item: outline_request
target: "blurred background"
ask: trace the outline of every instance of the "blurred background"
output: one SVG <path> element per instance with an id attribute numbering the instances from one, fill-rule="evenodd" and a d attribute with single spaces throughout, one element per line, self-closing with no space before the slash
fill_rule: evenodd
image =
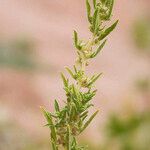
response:
<path id="1" fill-rule="evenodd" d="M 0 0 L 0 150 L 48 150 L 50 145 L 49 142 L 49 129 L 44 127 L 45 121 L 39 107 L 44 106 L 51 111 L 53 110 L 53 102 L 54 98 L 58 98 L 62 105 L 65 97 L 59 72 L 64 71 L 64 66 L 72 66 L 74 62 L 76 54 L 72 43 L 72 32 L 75 28 L 83 39 L 89 38 L 88 24 L 86 16 L 85 0 Z M 109 38 L 109 41 L 101 54 L 91 64 L 88 68 L 90 73 L 99 72 L 104 72 L 103 77 L 97 83 L 98 93 L 94 100 L 96 108 L 102 110 L 85 133 L 80 137 L 81 144 L 85 145 L 89 144 L 89 149 L 96 150 L 146 150 L 150 149 L 150 0 L 116 0 L 116 4 L 114 10 L 113 20 L 119 19 L 119 25 Z"/>

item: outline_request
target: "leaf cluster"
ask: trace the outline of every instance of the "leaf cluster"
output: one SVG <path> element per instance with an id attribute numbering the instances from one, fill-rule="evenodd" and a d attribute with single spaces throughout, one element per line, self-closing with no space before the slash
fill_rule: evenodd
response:
<path id="1" fill-rule="evenodd" d="M 114 0 L 93 0 L 93 4 L 91 5 L 89 1 L 90 0 L 86 0 L 87 16 L 90 26 L 89 28 L 92 33 L 92 38 L 91 38 L 86 42 L 82 40 L 79 40 L 78 34 L 75 30 L 74 33 L 74 44 L 77 49 L 77 53 L 79 57 L 77 61 L 80 65 L 84 62 L 82 61 L 86 61 L 86 65 L 88 65 L 89 58 L 90 59 L 95 58 L 101 51 L 106 43 L 107 39 L 105 39 L 116 27 L 118 23 L 118 20 L 116 21 L 111 25 L 107 27 L 105 26 L 106 22 L 110 21 L 114 4 Z"/>

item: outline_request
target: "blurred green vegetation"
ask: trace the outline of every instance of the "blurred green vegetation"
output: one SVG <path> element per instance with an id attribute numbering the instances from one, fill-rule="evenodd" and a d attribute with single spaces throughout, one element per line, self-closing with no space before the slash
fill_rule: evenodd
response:
<path id="1" fill-rule="evenodd" d="M 133 25 L 133 38 L 136 45 L 141 52 L 148 53 L 150 54 L 150 17 L 144 17 L 140 19 L 140 18 L 137 19 Z"/>
<path id="2" fill-rule="evenodd" d="M 108 122 L 106 126 L 107 140 L 105 145 L 103 149 L 106 150 L 146 150 L 150 149 L 150 112 L 146 112 L 144 113 L 134 113 L 124 117 L 118 114 L 114 114 L 110 116 Z M 113 149 L 110 148 L 113 147 Z"/>
<path id="3" fill-rule="evenodd" d="M 37 60 L 37 58 L 35 48 L 36 44 L 31 38 L 22 36 L 17 36 L 19 37 L 9 40 L 1 40 L 0 43 L 0 68 L 9 68 L 15 70 L 27 71 L 31 71 L 33 72 L 38 71 L 48 73 L 51 71 L 51 74 L 55 69 L 56 71 L 56 66 L 53 66 L 53 64 L 44 63 Z"/>
<path id="4" fill-rule="evenodd" d="M 143 92 L 150 92 L 150 78 L 148 77 L 141 77 L 143 78 L 139 78 L 136 82 L 136 86 L 138 91 Z"/>
<path id="5" fill-rule="evenodd" d="M 150 112 L 149 108 L 150 108 L 149 104 L 150 100 L 150 82 L 149 77 L 146 77 L 142 76 L 144 77 L 137 80 L 135 85 L 137 90 L 134 95 L 142 96 L 142 103 L 143 103 L 141 107 L 145 106 L 144 109 L 139 110 L 136 108 L 132 108 L 133 106 L 130 108 L 122 108 L 122 110 L 118 113 L 113 112 L 109 117 L 105 125 L 104 135 L 106 140 L 103 144 L 103 148 L 100 150 L 149 150 L 150 148 Z M 132 109 L 130 110 L 127 109 Z"/>
<path id="6" fill-rule="evenodd" d="M 36 67 L 35 58 L 33 54 L 34 50 L 34 46 L 32 40 L 31 40 L 27 38 L 16 38 L 16 39 L 9 42 L 1 42 L 0 45 L 0 66 L 6 67 L 10 67 L 16 69 L 24 69 L 22 70 L 29 69 L 35 69 Z"/>

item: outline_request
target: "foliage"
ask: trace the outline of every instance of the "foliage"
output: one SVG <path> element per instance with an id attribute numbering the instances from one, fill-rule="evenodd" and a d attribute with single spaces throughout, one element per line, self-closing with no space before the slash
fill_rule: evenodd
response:
<path id="1" fill-rule="evenodd" d="M 34 57 L 33 59 L 32 54 L 33 44 L 31 40 L 26 38 L 18 38 L 14 40 L 9 42 L 1 42 L 0 45 L 0 66 L 8 67 L 18 69 L 31 70 L 35 68 L 36 68 L 36 63 L 34 61 Z"/>
<path id="2" fill-rule="evenodd" d="M 146 150 L 150 149 L 150 142 L 149 144 L 150 138 L 149 130 L 150 128 L 150 112 L 146 112 L 148 111 L 140 113 L 136 112 L 135 112 L 125 117 L 123 116 L 118 116 L 118 114 L 114 114 L 111 116 L 110 116 L 106 126 L 107 140 L 104 150 L 110 150 L 113 144 L 113 148 L 111 149 L 120 150 Z"/>
<path id="3" fill-rule="evenodd" d="M 141 78 L 136 81 L 137 89 L 141 92 L 149 92 L 150 90 L 150 81 L 149 77 L 144 77 L 142 78 Z"/>
<path id="4" fill-rule="evenodd" d="M 56 99 L 54 103 L 55 111 L 54 113 L 49 112 L 43 108 L 41 108 L 44 114 L 47 121 L 46 127 L 47 126 L 50 128 L 51 134 L 50 133 L 52 148 L 55 150 L 63 149 L 68 150 L 84 150 L 85 148 L 78 145 L 76 138 L 79 135 L 84 131 L 95 117 L 99 111 L 97 111 L 89 117 L 88 112 L 89 114 L 89 108 L 93 106 L 91 99 L 95 96 L 97 91 L 94 87 L 94 83 L 101 77 L 102 73 L 98 74 L 94 74 L 94 75 L 90 77 L 86 74 L 85 69 L 88 65 L 90 60 L 96 57 L 101 51 L 106 43 L 106 38 L 115 28 L 118 22 L 117 21 L 108 27 L 105 26 L 105 22 L 110 21 L 112 15 L 112 11 L 114 3 L 114 0 L 98 0 L 100 1 L 93 0 L 93 7 L 91 6 L 89 1 L 86 0 L 87 14 L 88 19 L 90 26 L 89 28 L 92 33 L 92 37 L 86 42 L 79 39 L 78 34 L 75 30 L 74 33 L 74 44 L 77 50 L 77 59 L 76 63 L 73 68 L 66 67 L 66 70 L 75 81 L 75 83 L 70 83 L 68 78 L 62 73 L 61 76 L 62 78 L 67 99 L 63 108 L 60 107 Z"/>
<path id="5" fill-rule="evenodd" d="M 133 28 L 133 35 L 134 41 L 137 47 L 141 50 L 144 50 L 141 52 L 146 52 L 144 53 L 149 54 L 150 50 L 150 30 L 149 26 L 150 22 L 150 18 L 148 17 L 143 17 L 145 18 L 139 19 L 134 23 Z"/>

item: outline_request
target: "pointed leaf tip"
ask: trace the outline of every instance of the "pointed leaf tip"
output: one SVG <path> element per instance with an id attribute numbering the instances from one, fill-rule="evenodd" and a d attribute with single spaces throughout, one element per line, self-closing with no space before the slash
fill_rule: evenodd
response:
<path id="1" fill-rule="evenodd" d="M 81 132 L 85 130 L 95 117 L 98 113 L 99 111 L 98 109 L 89 119 L 84 125 L 82 129 L 81 128 Z"/>
<path id="2" fill-rule="evenodd" d="M 100 42 L 102 40 L 110 34 L 116 27 L 119 21 L 118 19 L 116 22 L 106 29 L 103 33 L 103 35 L 102 33 L 98 39 Z"/>
<path id="3" fill-rule="evenodd" d="M 105 45 L 107 41 L 107 38 L 98 48 L 96 51 L 97 52 L 95 52 L 89 57 L 93 58 L 97 56 L 103 48 Z"/>

